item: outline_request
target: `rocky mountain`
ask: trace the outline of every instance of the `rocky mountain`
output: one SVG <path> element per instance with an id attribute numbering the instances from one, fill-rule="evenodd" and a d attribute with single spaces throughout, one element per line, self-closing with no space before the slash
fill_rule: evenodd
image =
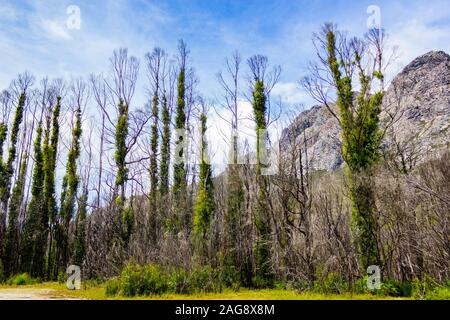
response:
<path id="1" fill-rule="evenodd" d="M 447 53 L 432 51 L 417 58 L 404 68 L 402 72 L 396 76 L 387 89 L 383 103 L 383 111 L 382 120 L 385 122 L 392 121 L 382 146 L 386 150 L 393 150 L 394 154 L 402 153 L 406 160 L 416 164 L 426 159 L 428 155 L 434 154 L 439 150 L 450 147 L 450 57 Z M 315 170 L 324 170 L 331 171 L 340 168 L 343 164 L 343 160 L 340 154 L 341 142 L 341 132 L 338 123 L 325 106 L 315 106 L 310 109 L 299 114 L 292 124 L 283 131 L 281 141 L 281 150 L 285 150 L 292 141 L 292 137 L 301 142 L 306 141 L 306 147 L 311 168 Z"/>

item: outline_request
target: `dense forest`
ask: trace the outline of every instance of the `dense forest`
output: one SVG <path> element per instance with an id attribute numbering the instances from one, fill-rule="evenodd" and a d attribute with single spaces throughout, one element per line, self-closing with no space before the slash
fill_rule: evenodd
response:
<path id="1" fill-rule="evenodd" d="M 270 94 L 282 75 L 281 66 L 270 66 L 268 57 L 259 55 L 243 58 L 237 51 L 225 60 L 224 70 L 216 76 L 223 95 L 212 102 L 197 90 L 198 81 L 187 44 L 180 39 L 177 53 L 170 55 L 160 48 L 153 48 L 141 61 L 123 49 L 116 50 L 110 59 L 110 70 L 82 79 L 36 79 L 28 72 L 20 74 L 0 95 L 0 283 L 22 272 L 45 282 L 65 278 L 68 265 L 80 265 L 83 280 L 108 280 L 111 294 L 152 294 L 166 290 L 164 276 L 176 281 L 176 292 L 187 292 L 187 282 L 197 290 L 219 290 L 223 287 L 272 288 L 276 286 L 292 287 L 299 290 L 320 289 L 336 292 L 364 290 L 371 265 L 380 267 L 384 290 L 400 293 L 406 285 L 444 284 L 449 280 L 450 153 L 445 149 L 422 161 L 415 161 L 414 138 L 406 144 L 397 143 L 391 126 L 403 116 L 394 103 L 386 106 L 385 91 L 391 85 L 385 75 L 391 56 L 385 47 L 386 34 L 375 28 L 362 38 L 351 37 L 330 23 L 313 36 L 317 59 L 312 61 L 308 76 L 298 81 L 340 126 L 344 167 L 332 172 L 312 169 L 307 137 L 300 132 L 284 137 L 282 146 L 269 135 L 270 128 L 278 119 L 290 119 L 283 105 Z M 228 162 L 224 170 L 214 170 L 210 160 L 213 141 L 206 138 L 212 115 L 226 109 L 231 116 L 221 119 L 227 127 Z M 240 103 L 243 99 L 251 103 L 255 145 L 241 139 Z M 138 109 L 133 103 L 139 73 L 145 75 L 148 103 Z M 133 288 L 129 281 L 154 280 Z"/>

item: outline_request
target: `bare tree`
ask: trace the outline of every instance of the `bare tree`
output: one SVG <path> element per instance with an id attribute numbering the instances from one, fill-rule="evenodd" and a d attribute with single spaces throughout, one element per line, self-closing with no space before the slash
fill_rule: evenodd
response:
<path id="1" fill-rule="evenodd" d="M 224 103 L 221 105 L 224 107 L 231 113 L 231 119 L 224 118 L 217 109 L 215 110 L 218 116 L 224 121 L 225 121 L 231 125 L 231 145 L 230 152 L 233 164 L 237 164 L 238 160 L 238 143 L 239 123 L 240 117 L 238 107 L 240 79 L 240 73 L 241 57 L 238 51 L 234 51 L 231 58 L 226 58 L 226 76 L 220 71 L 217 76 L 218 81 L 224 91 L 223 96 Z"/>
<path id="2" fill-rule="evenodd" d="M 98 162 L 98 171 L 96 191 L 97 196 L 96 203 L 96 207 L 100 208 L 102 193 L 102 182 L 103 166 L 104 148 L 106 129 L 106 119 L 111 125 L 112 122 L 107 111 L 108 103 L 108 98 L 107 87 L 103 78 L 101 75 L 96 76 L 91 74 L 90 79 L 92 93 L 97 105 L 97 107 L 101 116 L 101 123 L 99 135 L 99 146 L 98 155 L 99 153 Z"/>
<path id="3" fill-rule="evenodd" d="M 286 273 L 293 278 L 300 275 L 308 281 L 313 282 L 316 272 L 316 268 L 313 227 L 312 204 L 312 177 L 310 171 L 308 155 L 308 144 L 305 129 L 296 136 L 289 136 L 281 142 L 282 148 L 286 152 L 279 156 L 279 173 L 273 177 L 272 181 L 278 196 L 279 209 L 281 212 L 280 222 L 274 225 L 278 229 L 276 233 L 278 235 L 276 239 L 282 255 L 281 264 L 286 267 Z M 304 238 L 299 244 L 300 236 Z M 278 220 L 276 215 L 273 220 Z"/>
<path id="4" fill-rule="evenodd" d="M 139 60 L 132 56 L 128 57 L 128 51 L 125 47 L 113 52 L 113 55 L 110 59 L 111 70 L 110 73 L 110 79 L 105 82 L 111 94 L 111 100 L 114 105 L 118 105 L 119 100 L 123 100 L 126 106 L 130 106 L 131 100 L 135 92 L 136 85 L 139 68 Z"/>

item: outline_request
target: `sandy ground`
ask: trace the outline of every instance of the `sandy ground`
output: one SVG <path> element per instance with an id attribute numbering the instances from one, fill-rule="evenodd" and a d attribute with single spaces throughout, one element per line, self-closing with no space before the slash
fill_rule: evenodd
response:
<path id="1" fill-rule="evenodd" d="M 66 297 L 59 295 L 55 295 L 56 290 L 46 289 L 27 289 L 0 289 L 0 300 L 74 300 L 74 298 Z"/>

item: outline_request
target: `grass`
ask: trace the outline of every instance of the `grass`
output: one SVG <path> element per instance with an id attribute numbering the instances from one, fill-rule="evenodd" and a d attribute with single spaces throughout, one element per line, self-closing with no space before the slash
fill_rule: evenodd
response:
<path id="1" fill-rule="evenodd" d="M 221 293 L 189 294 L 190 295 L 176 294 L 163 294 L 159 296 L 141 297 L 126 298 L 121 296 L 115 297 L 106 297 L 105 286 L 89 286 L 81 290 L 70 290 L 63 284 L 52 282 L 39 284 L 20 286 L 8 285 L 0 286 L 0 290 L 4 289 L 19 288 L 38 290 L 52 290 L 52 297 L 88 299 L 101 300 L 372 300 L 379 299 L 402 300 L 399 298 L 385 297 L 381 297 L 368 294 L 334 294 L 330 295 L 311 293 L 298 293 L 292 290 L 272 289 L 256 290 L 246 289 L 242 289 L 238 291 L 225 290 Z"/>

